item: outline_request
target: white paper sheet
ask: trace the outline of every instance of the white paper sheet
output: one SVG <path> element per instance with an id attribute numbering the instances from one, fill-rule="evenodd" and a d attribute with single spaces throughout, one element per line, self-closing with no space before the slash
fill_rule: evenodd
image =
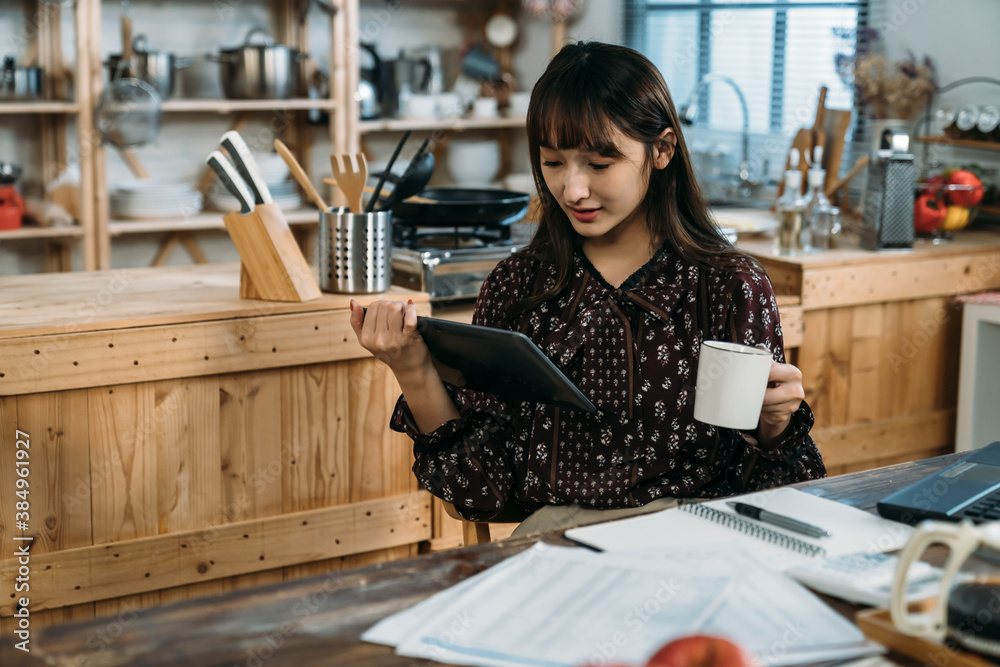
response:
<path id="1" fill-rule="evenodd" d="M 699 631 L 733 637 L 767 663 L 776 666 L 829 657 L 851 657 L 876 653 L 879 647 L 864 640 L 861 632 L 796 583 L 736 550 L 701 550 L 652 554 L 614 555 L 540 544 L 421 604 L 376 625 L 362 638 L 397 645 L 397 654 L 459 664 L 492 667 L 557 667 L 612 660 L 640 664 L 669 639 Z"/>

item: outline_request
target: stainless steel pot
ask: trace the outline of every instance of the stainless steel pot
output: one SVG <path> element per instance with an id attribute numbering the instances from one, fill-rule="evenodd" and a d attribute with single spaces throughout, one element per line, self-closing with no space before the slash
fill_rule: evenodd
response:
<path id="1" fill-rule="evenodd" d="M 11 100 L 36 100 L 44 98 L 44 69 L 36 66 L 18 67 L 15 56 L 8 55 L 4 58 L 2 71 L 0 71 L 0 99 Z"/>
<path id="2" fill-rule="evenodd" d="M 307 57 L 289 46 L 275 44 L 263 28 L 254 28 L 248 33 L 242 46 L 230 49 L 223 49 L 220 54 L 209 54 L 208 59 L 218 61 L 221 66 L 222 88 L 226 97 L 232 99 L 289 99 L 300 91 L 299 63 Z M 262 38 L 264 43 L 253 43 L 256 37 Z"/>
<path id="3" fill-rule="evenodd" d="M 175 57 L 171 52 L 149 50 L 147 38 L 143 35 L 138 35 L 133 42 L 133 56 L 128 60 L 123 60 L 122 54 L 111 54 L 106 64 L 109 72 L 109 80 L 113 82 L 122 78 L 136 78 L 150 84 L 159 94 L 162 99 L 169 99 L 174 93 L 176 81 L 175 70 L 191 67 L 191 59 Z"/>

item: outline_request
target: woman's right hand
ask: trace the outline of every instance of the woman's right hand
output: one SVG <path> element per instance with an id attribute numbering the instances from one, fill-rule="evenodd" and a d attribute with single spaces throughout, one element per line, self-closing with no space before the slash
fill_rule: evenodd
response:
<path id="1" fill-rule="evenodd" d="M 395 301 L 377 301 L 370 304 L 366 313 L 358 303 L 352 299 L 350 303 L 351 313 L 351 324 L 361 346 L 372 353 L 375 357 L 387 365 L 397 378 L 424 373 L 432 366 L 430 353 L 422 338 L 417 332 L 417 308 L 411 301 L 406 303 Z"/>
<path id="2" fill-rule="evenodd" d="M 413 303 L 377 301 L 368 306 L 367 313 L 352 299 L 350 303 L 351 311 L 351 323 L 360 344 L 388 366 L 398 382 L 420 432 L 429 433 L 447 422 L 458 418 L 458 411 L 432 362 L 430 353 L 422 338 L 417 332 L 417 309 Z"/>

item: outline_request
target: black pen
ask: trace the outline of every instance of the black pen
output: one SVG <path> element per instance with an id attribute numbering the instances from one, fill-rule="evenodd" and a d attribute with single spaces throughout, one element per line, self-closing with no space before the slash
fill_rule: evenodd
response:
<path id="1" fill-rule="evenodd" d="M 830 532 L 814 525 L 747 504 L 738 502 L 727 502 L 726 504 L 739 514 L 746 516 L 812 537 L 828 537 L 833 536 Z"/>

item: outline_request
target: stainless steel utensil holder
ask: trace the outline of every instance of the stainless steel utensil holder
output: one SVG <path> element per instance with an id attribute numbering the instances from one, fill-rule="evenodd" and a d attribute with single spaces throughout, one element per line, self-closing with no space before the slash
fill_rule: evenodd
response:
<path id="1" fill-rule="evenodd" d="M 391 280 L 391 211 L 383 211 L 355 214 L 342 208 L 320 213 L 319 276 L 320 288 L 325 292 L 358 294 L 383 292 L 390 288 Z"/>

